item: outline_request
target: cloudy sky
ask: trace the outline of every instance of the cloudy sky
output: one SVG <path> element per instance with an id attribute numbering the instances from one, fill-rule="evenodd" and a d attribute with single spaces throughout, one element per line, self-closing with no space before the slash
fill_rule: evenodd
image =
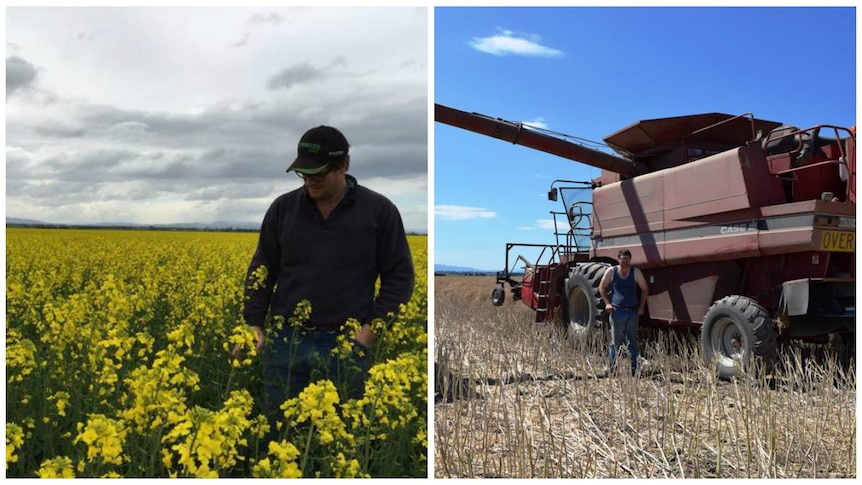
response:
<path id="1" fill-rule="evenodd" d="M 427 231 L 427 107 L 428 103 L 427 14 L 426 8 L 19 8 L 6 9 L 6 217 L 76 223 L 127 222 L 144 224 L 221 221 L 259 223 L 273 198 L 300 185 L 300 179 L 284 171 L 295 156 L 297 139 L 310 127 L 328 123 L 341 129 L 351 143 L 351 171 L 361 183 L 386 195 L 400 208 L 407 230 Z"/>

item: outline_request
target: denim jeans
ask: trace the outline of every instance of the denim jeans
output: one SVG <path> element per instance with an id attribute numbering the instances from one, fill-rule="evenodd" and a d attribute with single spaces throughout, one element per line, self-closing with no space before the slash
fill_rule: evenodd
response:
<path id="1" fill-rule="evenodd" d="M 616 370 L 616 349 L 620 347 L 628 340 L 628 348 L 631 359 L 631 364 L 632 374 L 636 373 L 638 352 L 637 341 L 638 319 L 639 318 L 637 310 L 619 309 L 614 309 L 610 316 L 611 331 L 613 341 L 609 348 L 610 368 L 612 372 Z"/>
<path id="2" fill-rule="evenodd" d="M 279 408 L 285 400 L 296 397 L 311 383 L 328 379 L 334 383 L 338 391 L 341 402 L 351 398 L 361 398 L 364 393 L 364 385 L 372 361 L 371 350 L 354 341 L 354 353 L 347 358 L 332 355 L 331 351 L 337 344 L 336 339 L 338 332 L 318 332 L 297 332 L 289 339 L 274 339 L 272 345 L 262 353 L 263 387 L 262 409 L 267 418 L 271 429 L 265 439 L 266 443 L 278 439 L 276 421 L 283 421 L 283 411 Z M 365 351 L 363 356 L 358 356 L 357 349 Z"/>

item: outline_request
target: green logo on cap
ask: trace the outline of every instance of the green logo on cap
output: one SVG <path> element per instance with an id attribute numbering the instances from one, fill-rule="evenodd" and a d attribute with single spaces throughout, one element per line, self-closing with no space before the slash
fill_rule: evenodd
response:
<path id="1" fill-rule="evenodd" d="M 312 153 L 317 154 L 321 152 L 322 147 L 320 144 L 309 142 L 299 142 L 299 149 L 304 149 Z"/>

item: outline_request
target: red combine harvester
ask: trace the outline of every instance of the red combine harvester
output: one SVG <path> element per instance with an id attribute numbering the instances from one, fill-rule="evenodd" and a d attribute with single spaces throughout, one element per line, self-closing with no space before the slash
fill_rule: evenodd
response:
<path id="1" fill-rule="evenodd" d="M 632 264 L 641 268 L 651 288 L 641 325 L 667 328 L 700 326 L 703 355 L 710 363 L 715 359 L 721 376 L 730 377 L 754 357 L 769 361 L 777 356 L 777 339 L 825 340 L 834 334 L 855 342 L 855 215 L 856 157 L 855 128 L 821 125 L 803 129 L 755 118 L 749 113 L 737 116 L 714 113 L 639 121 L 603 139 L 618 156 L 566 140 L 557 134 L 436 104 L 435 121 L 601 168 L 601 175 L 590 182 L 553 181 L 548 199 L 562 202 L 564 211 L 553 212 L 556 243 L 546 245 L 506 243 L 506 269 L 498 274 L 491 302 L 500 306 L 505 298 L 505 285 L 509 283 L 513 296 L 535 311 L 536 322 L 553 320 L 556 314 L 571 333 L 589 332 L 600 326 L 606 315 L 597 288 L 606 267 L 616 264 L 617 251 L 625 247 L 632 252 Z M 509 265 L 512 248 L 532 246 L 540 254 L 534 262 L 517 255 L 526 268 L 521 281 L 514 279 Z M 566 192 L 591 189 L 593 197 L 566 200 Z"/>

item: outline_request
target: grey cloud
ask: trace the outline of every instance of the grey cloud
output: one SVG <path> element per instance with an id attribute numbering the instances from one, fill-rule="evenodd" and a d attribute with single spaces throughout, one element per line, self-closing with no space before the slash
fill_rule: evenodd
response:
<path id="1" fill-rule="evenodd" d="M 59 122 L 48 122 L 48 123 L 36 126 L 33 128 L 34 132 L 43 137 L 72 138 L 78 138 L 83 137 L 86 133 L 86 129 L 80 125 L 72 125 Z"/>
<path id="2" fill-rule="evenodd" d="M 245 32 L 239 40 L 230 44 L 230 46 L 235 47 L 241 47 L 245 46 L 248 42 L 251 33 Z"/>
<path id="3" fill-rule="evenodd" d="M 7 181 L 7 196 L 22 197 L 37 200 L 39 205 L 51 207 L 58 207 L 92 200 L 94 192 L 92 183 L 84 182 L 73 182 L 48 179 L 42 179 L 37 181 L 29 180 Z"/>
<path id="4" fill-rule="evenodd" d="M 324 74 L 323 70 L 314 67 L 307 63 L 303 63 L 298 65 L 287 68 L 274 75 L 266 84 L 269 89 L 289 88 L 292 86 L 306 82 L 320 77 Z"/>
<path id="5" fill-rule="evenodd" d="M 215 180 L 238 181 L 253 179 L 267 179 L 287 167 L 287 153 L 261 149 L 238 147 L 220 147 L 204 151 L 194 149 L 150 151 L 146 149 L 141 149 L 79 148 L 67 148 L 64 152 L 43 157 L 40 165 L 49 169 L 50 177 L 65 181 L 126 181 L 131 180 L 161 182 L 168 180 L 193 180 L 208 181 Z M 29 160 L 22 155 L 12 162 L 18 165 L 30 164 Z M 13 177 L 30 178 L 26 171 L 15 169 Z"/>
<path id="6" fill-rule="evenodd" d="M 383 178 L 395 182 L 412 180 L 427 173 L 427 100 L 424 95 L 410 97 L 383 90 L 363 90 L 363 97 L 347 92 L 321 98 L 314 107 L 305 102 L 298 111 L 294 97 L 276 97 L 269 102 L 221 103 L 194 114 L 121 109 L 104 105 L 70 103 L 63 107 L 63 123 L 51 121 L 28 122 L 29 129 L 7 132 L 7 144 L 28 147 L 26 152 L 7 149 L 7 205 L 12 196 L 16 206 L 30 204 L 60 210 L 64 204 L 117 202 L 128 208 L 127 201 L 174 197 L 187 203 L 207 204 L 204 213 L 230 220 L 259 220 L 269 203 L 261 201 L 300 185 L 295 176 L 283 172 L 295 155 L 296 144 L 303 131 L 318 124 L 332 124 L 345 132 L 352 145 L 351 171 L 360 181 Z M 82 136 L 69 138 L 62 136 L 78 133 Z"/>
<path id="7" fill-rule="evenodd" d="M 120 132 L 132 132 L 136 133 L 145 132 L 150 132 L 150 126 L 146 123 L 141 121 L 131 120 L 129 121 L 122 121 L 114 124 L 109 127 L 110 130 Z"/>
<path id="8" fill-rule="evenodd" d="M 283 88 L 287 89 L 295 85 L 302 84 L 312 80 L 323 79 L 329 76 L 337 68 L 342 68 L 346 67 L 346 62 L 344 58 L 339 56 L 326 66 L 322 68 L 315 67 L 308 63 L 302 63 L 284 69 L 271 77 L 267 83 L 267 87 L 272 90 Z"/>
<path id="9" fill-rule="evenodd" d="M 37 70 L 33 65 L 24 59 L 17 56 L 12 56 L 6 58 L 6 93 L 7 97 L 11 94 L 20 89 L 26 88 L 35 82 L 37 75 Z"/>
<path id="10" fill-rule="evenodd" d="M 390 109 L 381 111 L 359 122 L 346 125 L 342 129 L 352 144 L 351 171 L 358 176 L 367 177 L 385 177 L 397 179 L 410 178 L 418 174 L 427 173 L 427 125 L 426 106 L 424 98 L 419 98 Z"/>
<path id="11" fill-rule="evenodd" d="M 125 131 L 147 131 L 156 133 L 162 130 L 180 134 L 184 134 L 194 130 L 194 117 L 187 115 L 174 115 L 167 113 L 150 112 L 138 110 L 125 110 L 103 105 L 85 105 L 75 109 L 72 115 L 77 117 L 84 124 L 94 131 L 111 132 L 115 133 Z"/>
<path id="12" fill-rule="evenodd" d="M 210 201 L 216 201 L 225 200 L 229 201 L 247 199 L 259 197 L 262 194 L 268 194 L 278 189 L 277 184 L 274 180 L 262 182 L 258 180 L 244 181 L 216 183 L 209 182 L 191 190 L 184 196 L 184 200 Z"/>
<path id="13" fill-rule="evenodd" d="M 196 176 L 203 179 L 212 180 L 221 179 L 238 182 L 252 180 L 270 180 L 275 176 L 283 174 L 289 164 L 288 158 L 296 155 L 291 151 L 272 148 L 232 146 L 230 147 L 222 147 L 203 153 L 194 160 L 193 169 Z"/>
<path id="14" fill-rule="evenodd" d="M 124 149 L 108 149 L 98 148 L 90 150 L 81 150 L 67 149 L 60 153 L 50 155 L 42 160 L 42 165 L 51 169 L 57 179 L 67 181 L 82 181 L 103 179 L 105 175 L 110 174 L 127 161 L 134 157 L 134 152 Z"/>
<path id="15" fill-rule="evenodd" d="M 268 14 L 256 14 L 249 18 L 248 23 L 253 24 L 272 23 L 277 25 L 281 23 L 285 20 L 284 16 L 272 12 Z"/>
<path id="16" fill-rule="evenodd" d="M 175 151 L 168 153 L 139 153 L 115 171 L 113 175 L 129 179 L 162 183 L 166 180 L 184 180 L 188 177 L 194 177 L 193 163 L 195 159 L 195 154 L 181 151 Z"/>
<path id="17" fill-rule="evenodd" d="M 277 26 L 287 19 L 286 18 L 273 12 L 266 14 L 256 14 L 250 17 L 246 22 L 252 27 L 264 24 L 272 24 Z M 240 39 L 230 44 L 233 47 L 243 47 L 248 44 L 252 32 L 243 32 Z"/>
<path id="18" fill-rule="evenodd" d="M 39 204 L 54 207 L 74 206 L 83 203 L 106 201 L 116 201 L 120 202 L 149 200 L 158 195 L 160 191 L 151 187 L 131 187 L 127 185 L 118 186 L 117 182 L 95 181 L 41 180 L 37 183 L 31 180 L 22 182 L 22 190 L 15 196 L 30 198 L 38 200 Z"/>
<path id="19" fill-rule="evenodd" d="M 9 181 L 25 177 L 32 174 L 33 170 L 32 155 L 26 151 L 20 148 L 12 147 L 7 146 L 5 151 L 6 161 L 6 166 L 7 194 L 9 187 Z"/>
<path id="20" fill-rule="evenodd" d="M 328 100 L 307 115 L 291 111 L 289 106 L 273 104 L 265 108 L 254 103 L 232 108 L 217 107 L 196 115 L 176 115 L 165 113 L 122 110 L 104 106 L 87 106 L 77 111 L 65 129 L 51 125 L 38 127 L 37 131 L 45 136 L 76 133 L 70 126 L 86 126 L 86 136 L 76 145 L 65 145 L 62 155 L 55 154 L 47 160 L 54 169 L 85 167 L 106 176 L 113 173 L 148 178 L 190 176 L 208 178 L 223 177 L 241 179 L 260 177 L 267 178 L 286 167 L 294 154 L 296 141 L 308 127 L 318 124 L 334 124 L 345 132 L 359 157 L 354 157 L 354 169 L 368 176 L 410 176 L 427 170 L 427 108 L 424 96 L 389 106 L 383 105 L 375 100 Z M 321 115 L 317 112 L 336 115 L 340 113 L 362 113 L 345 124 Z M 113 151 L 103 146 L 122 142 L 123 150 Z M 99 149 L 88 148 L 91 143 L 104 147 Z"/>

